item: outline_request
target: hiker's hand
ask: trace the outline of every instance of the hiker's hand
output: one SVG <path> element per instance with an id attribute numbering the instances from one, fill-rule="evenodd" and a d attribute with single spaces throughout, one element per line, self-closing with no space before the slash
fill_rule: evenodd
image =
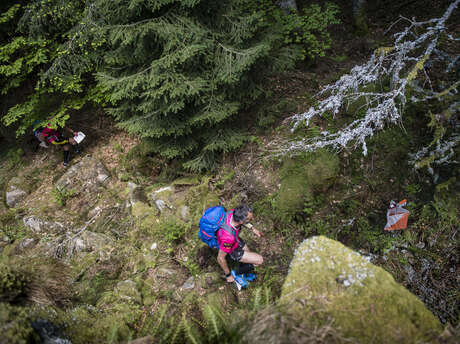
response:
<path id="1" fill-rule="evenodd" d="M 230 276 L 226 278 L 227 282 L 230 283 L 234 281 L 234 279 L 233 275 L 230 275 Z"/>
<path id="2" fill-rule="evenodd" d="M 252 229 L 254 234 L 258 237 L 261 237 L 262 236 L 261 232 L 254 228 Z"/>

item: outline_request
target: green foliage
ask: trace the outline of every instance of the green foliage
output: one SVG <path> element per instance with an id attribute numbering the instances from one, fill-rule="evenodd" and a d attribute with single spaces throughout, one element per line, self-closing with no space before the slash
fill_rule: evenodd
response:
<path id="1" fill-rule="evenodd" d="M 22 164 L 22 156 L 24 155 L 24 151 L 20 148 L 15 148 L 17 149 L 10 149 L 8 152 L 6 157 L 8 161 L 9 168 L 16 168 Z"/>
<path id="2" fill-rule="evenodd" d="M 68 200 L 73 197 L 77 195 L 78 193 L 76 190 L 72 189 L 68 190 L 64 188 L 62 188 L 54 187 L 51 192 L 51 196 L 52 195 L 55 202 L 60 206 L 65 206 Z"/>
<path id="3" fill-rule="evenodd" d="M 36 119 L 52 118 L 52 125 L 62 127 L 71 115 L 88 103 L 101 104 L 117 120 L 120 127 L 144 139 L 152 154 L 159 153 L 165 160 L 179 160 L 186 169 L 196 171 L 216 168 L 221 154 L 236 150 L 248 141 L 248 120 L 240 115 L 264 93 L 262 86 L 267 75 L 290 68 L 303 56 L 322 56 L 329 43 L 326 27 L 335 22 L 336 8 L 327 4 L 323 10 L 314 4 L 301 14 L 286 15 L 273 4 L 266 8 L 246 0 L 206 1 L 176 0 L 146 3 L 133 0 L 113 3 L 100 0 L 94 2 L 53 0 L 45 1 L 34 0 L 23 7 L 16 5 L 1 15 L 0 26 L 19 20 L 18 32 L 2 45 L 0 52 L 0 75 L 4 76 L 1 91 L 12 99 L 29 82 L 28 92 L 21 100 L 7 105 L 7 113 L 1 115 L 4 125 L 15 126 L 17 135 L 23 135 Z"/>
<path id="4" fill-rule="evenodd" d="M 30 277 L 28 276 L 27 272 L 20 268 L 20 266 L 7 264 L 2 260 L 0 263 L 0 301 L 5 302 L 5 301 L 10 302 L 14 301 L 17 298 L 24 295 L 30 281 Z"/>
<path id="5" fill-rule="evenodd" d="M 190 223 L 186 223 L 174 217 L 169 217 L 161 221 L 157 226 L 157 230 L 161 236 L 165 239 L 169 246 L 168 251 L 171 252 L 173 251 L 173 247 L 179 242 L 184 239 L 185 235 L 190 231 L 191 225 Z M 195 270 L 197 267 L 190 266 L 191 270 Z M 188 263 L 191 264 L 191 262 Z"/>
<path id="6" fill-rule="evenodd" d="M 7 303 L 0 302 L 0 324 L 1 336 L 0 343 L 19 344 L 35 343 L 40 341 L 40 340 L 32 327 L 28 318 L 29 314 L 28 310 L 22 307 L 13 306 Z"/>
<path id="7" fill-rule="evenodd" d="M 331 39 L 326 27 L 331 25 L 341 23 L 337 16 L 339 10 L 337 5 L 327 2 L 322 9 L 318 4 L 312 4 L 301 11 L 297 12 L 293 11 L 289 13 L 279 7 L 275 1 L 269 0 L 261 0 L 263 1 L 252 2 L 248 5 L 251 10 L 261 12 L 263 15 L 260 20 L 265 22 L 266 26 L 276 25 L 280 26 L 283 37 L 286 44 L 296 44 L 302 46 L 301 55 L 302 59 L 308 58 L 313 59 L 325 55 L 326 50 L 330 48 L 331 44 Z"/>

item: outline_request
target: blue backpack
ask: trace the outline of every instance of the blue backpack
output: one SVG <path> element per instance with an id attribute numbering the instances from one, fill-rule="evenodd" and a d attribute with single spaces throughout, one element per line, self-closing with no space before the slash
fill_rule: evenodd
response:
<path id="1" fill-rule="evenodd" d="M 229 226 L 225 223 L 225 219 L 228 213 L 223 206 L 216 206 L 209 208 L 205 211 L 200 220 L 200 229 L 198 233 L 198 237 L 205 243 L 212 248 L 219 248 L 219 245 L 217 241 L 216 232 L 221 228 L 222 228 L 235 237 L 235 232 L 233 228 Z"/>

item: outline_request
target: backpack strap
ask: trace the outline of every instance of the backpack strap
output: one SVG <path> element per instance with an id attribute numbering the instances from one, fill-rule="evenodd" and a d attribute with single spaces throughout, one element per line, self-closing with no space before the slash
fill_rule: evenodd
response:
<path id="1" fill-rule="evenodd" d="M 224 221 L 221 225 L 220 228 L 224 230 L 229 234 L 233 236 L 235 241 L 239 241 L 238 240 L 236 233 L 236 232 L 233 227 L 227 224 L 226 221 L 227 218 L 230 212 L 227 212 L 225 215 Z"/>

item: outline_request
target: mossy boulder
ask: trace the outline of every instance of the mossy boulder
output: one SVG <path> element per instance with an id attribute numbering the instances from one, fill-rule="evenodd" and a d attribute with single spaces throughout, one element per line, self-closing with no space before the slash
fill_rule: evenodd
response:
<path id="1" fill-rule="evenodd" d="M 190 219 L 191 223 L 198 223 L 202 215 L 206 209 L 212 206 L 219 205 L 220 201 L 218 195 L 214 191 L 210 190 L 209 185 L 209 178 L 204 178 L 200 184 L 195 186 L 190 187 L 184 194 L 185 203 L 190 207 Z"/>
<path id="2" fill-rule="evenodd" d="M 315 193 L 326 191 L 333 183 L 339 171 L 339 158 L 334 154 L 325 150 L 322 150 L 315 153 L 307 153 L 302 156 L 294 158 L 289 158 L 284 161 L 280 173 L 281 183 L 277 203 L 277 209 L 282 217 L 290 214 L 294 214 L 302 209 L 305 201 L 311 199 Z"/>
<path id="3" fill-rule="evenodd" d="M 418 298 L 396 282 L 388 272 L 370 263 L 362 256 L 338 242 L 322 236 L 306 239 L 297 249 L 291 264 L 289 273 L 283 286 L 279 304 L 284 306 L 288 314 L 305 323 L 321 325 L 332 320 L 334 326 L 346 338 L 353 338 L 359 342 L 392 343 L 404 343 L 427 342 L 440 333 L 442 329 L 440 322 L 424 305 Z"/>

